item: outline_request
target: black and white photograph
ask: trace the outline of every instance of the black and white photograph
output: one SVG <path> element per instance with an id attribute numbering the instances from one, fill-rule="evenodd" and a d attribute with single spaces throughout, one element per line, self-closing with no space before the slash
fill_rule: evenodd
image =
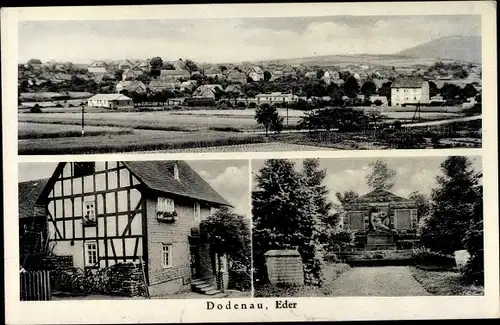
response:
<path id="1" fill-rule="evenodd" d="M 18 29 L 18 152 L 22 155 L 139 152 L 260 152 L 365 149 L 480 148 L 482 144 L 482 84 L 481 15 L 341 16 L 251 18 L 112 20 L 58 20 L 20 21 Z"/>
<path id="2" fill-rule="evenodd" d="M 498 181 L 498 136 L 496 3 L 489 1 L 263 3 L 65 6 L 12 7 L 1 10 L 3 183 L 5 303 L 6 324 L 99 324 L 336 321 L 370 321 L 499 318 L 500 288 Z"/>
<path id="3" fill-rule="evenodd" d="M 479 156 L 450 156 L 446 157 L 422 157 L 379 159 L 276 159 L 252 161 L 253 185 L 253 251 L 255 297 L 391 296 L 470 295 L 484 295 L 482 162 Z"/>
<path id="4" fill-rule="evenodd" d="M 118 161 L 96 162 L 24 163 L 19 166 L 19 232 L 21 285 L 20 290 L 21 300 L 106 299 L 127 299 L 172 298 L 176 299 L 236 297 L 249 297 L 251 293 L 250 254 L 249 182 L 247 161 Z"/>

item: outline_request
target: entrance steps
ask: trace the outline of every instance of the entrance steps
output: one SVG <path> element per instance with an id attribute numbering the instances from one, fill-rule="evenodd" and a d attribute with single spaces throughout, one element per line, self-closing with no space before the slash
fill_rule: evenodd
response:
<path id="1" fill-rule="evenodd" d="M 191 283 L 191 288 L 193 292 L 195 292 L 206 295 L 211 296 L 215 298 L 223 298 L 228 296 L 224 293 L 216 288 L 215 286 L 204 279 L 194 279 Z"/>

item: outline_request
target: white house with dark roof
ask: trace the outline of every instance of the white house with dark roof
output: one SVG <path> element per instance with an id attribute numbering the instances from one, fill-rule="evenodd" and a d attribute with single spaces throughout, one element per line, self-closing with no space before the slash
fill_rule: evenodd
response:
<path id="1" fill-rule="evenodd" d="M 190 79 L 190 75 L 188 71 L 186 70 L 166 70 L 164 69 L 160 71 L 160 79 L 163 81 L 173 82 L 176 81 L 185 81 Z"/>
<path id="2" fill-rule="evenodd" d="M 414 77 L 408 78 L 399 78 L 394 81 L 391 86 L 391 106 L 400 106 L 422 104 L 427 104 L 430 102 L 429 93 L 429 82 L 422 79 Z"/>
<path id="3" fill-rule="evenodd" d="M 43 243 L 55 256 L 71 256 L 73 266 L 91 272 L 120 263 L 130 262 L 134 263 L 143 262 L 145 279 L 152 296 L 163 296 L 188 289 L 192 285 L 209 295 L 219 292 L 215 289 L 218 258 L 200 238 L 200 222 L 222 207 L 231 207 L 230 203 L 221 196 L 184 161 L 134 161 L 104 162 L 60 162 L 50 178 L 34 193 L 30 188 L 22 190 L 23 195 L 30 196 L 30 201 L 42 207 L 45 237 Z M 223 281 L 227 287 L 227 261 L 222 257 Z"/>
<path id="4" fill-rule="evenodd" d="M 129 92 L 129 93 L 133 92 L 140 93 L 144 93 L 148 90 L 147 89 L 146 85 L 142 82 L 137 80 L 129 80 L 125 81 L 121 80 L 123 81 L 118 82 L 116 86 L 115 87 L 117 92 L 119 93 L 125 90 Z"/>
<path id="5" fill-rule="evenodd" d="M 107 66 L 105 62 L 103 61 L 96 61 L 91 64 L 87 68 L 90 73 L 94 73 L 99 74 L 108 72 L 107 71 Z"/>
<path id="6" fill-rule="evenodd" d="M 133 100 L 129 97 L 122 94 L 97 94 L 88 99 L 88 107 L 97 107 L 113 109 L 133 107 Z"/>

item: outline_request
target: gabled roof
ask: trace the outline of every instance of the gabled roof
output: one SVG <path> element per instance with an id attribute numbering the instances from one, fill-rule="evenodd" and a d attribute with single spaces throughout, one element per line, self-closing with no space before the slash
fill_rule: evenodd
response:
<path id="1" fill-rule="evenodd" d="M 114 94 L 97 94 L 90 98 L 88 99 L 91 100 L 130 100 L 132 99 L 122 94 L 118 94 L 112 93 Z"/>
<path id="2" fill-rule="evenodd" d="M 396 195 L 386 190 L 374 190 L 361 196 L 354 200 L 349 203 L 350 204 L 369 203 L 382 202 L 412 202 L 412 201 L 402 197 Z"/>
<path id="3" fill-rule="evenodd" d="M 398 78 L 392 83 L 391 88 L 421 88 L 424 81 L 423 79 L 417 78 Z"/>
<path id="4" fill-rule="evenodd" d="M 19 218 L 23 218 L 36 217 L 37 215 L 36 211 L 37 201 L 41 194 L 49 179 L 42 179 L 30 181 L 22 182 L 18 183 L 19 189 L 18 195 L 19 201 Z"/>
<path id="5" fill-rule="evenodd" d="M 154 190 L 208 202 L 222 205 L 231 206 L 231 204 L 221 196 L 200 176 L 184 161 L 129 161 L 123 163 L 126 167 L 148 187 Z M 173 176 L 174 164 L 178 165 L 180 181 L 175 180 Z"/>

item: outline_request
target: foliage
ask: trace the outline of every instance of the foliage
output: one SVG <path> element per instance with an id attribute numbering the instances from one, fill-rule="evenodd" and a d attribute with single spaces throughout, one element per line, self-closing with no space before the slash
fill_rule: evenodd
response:
<path id="1" fill-rule="evenodd" d="M 395 186 L 396 170 L 390 169 L 388 165 L 380 160 L 378 160 L 373 163 L 369 163 L 372 170 L 366 177 L 367 185 L 374 190 L 385 190 L 389 191 Z"/>
<path id="2" fill-rule="evenodd" d="M 345 82 L 343 86 L 344 93 L 349 97 L 354 97 L 358 94 L 359 90 L 359 86 L 358 82 L 354 76 L 349 76 Z"/>
<path id="3" fill-rule="evenodd" d="M 305 113 L 300 122 L 299 122 L 302 127 L 310 130 L 322 129 L 331 130 L 335 128 L 339 129 L 339 131 L 357 131 L 366 127 L 367 117 L 361 110 L 356 110 L 352 108 L 330 107 L 327 108 L 319 109 Z"/>
<path id="4" fill-rule="evenodd" d="M 417 217 L 418 219 L 427 217 L 429 215 L 431 207 L 430 202 L 430 198 L 424 194 L 421 193 L 417 191 L 413 191 L 413 192 L 409 194 L 408 199 L 414 201 L 417 208 Z"/>
<path id="5" fill-rule="evenodd" d="M 266 70 L 266 72 L 265 70 L 263 74 L 264 76 L 264 81 L 270 81 L 270 80 L 272 76 L 270 72 Z"/>
<path id="6" fill-rule="evenodd" d="M 454 99 L 460 96 L 461 92 L 461 88 L 458 86 L 454 84 L 444 83 L 440 90 L 440 93 L 444 100 L 449 100 Z"/>
<path id="7" fill-rule="evenodd" d="M 362 94 L 366 97 L 368 97 L 376 93 L 377 88 L 374 82 L 370 80 L 364 82 L 360 90 Z"/>
<path id="8" fill-rule="evenodd" d="M 416 265 L 423 266 L 435 267 L 444 268 L 448 268 L 450 269 L 456 266 L 455 260 L 454 256 L 440 253 L 432 251 L 428 249 L 422 248 L 413 250 L 412 257 Z"/>
<path id="9" fill-rule="evenodd" d="M 473 208 L 473 215 L 470 221 L 469 227 L 465 233 L 465 237 L 463 241 L 466 248 L 470 255 L 470 257 L 463 271 L 467 281 L 477 285 L 484 285 L 484 244 L 483 221 L 483 213 L 482 186 L 477 188 L 478 193 L 476 197 L 476 201 Z"/>
<path id="10" fill-rule="evenodd" d="M 378 95 L 381 96 L 385 96 L 389 101 L 391 98 L 391 87 L 392 83 L 390 82 L 385 82 L 387 83 L 383 83 L 381 87 L 378 90 Z"/>
<path id="11" fill-rule="evenodd" d="M 471 84 L 468 84 L 461 90 L 461 94 L 462 98 L 471 98 L 475 97 L 478 93 L 478 92 L 475 87 Z"/>
<path id="12" fill-rule="evenodd" d="M 442 175 L 437 177 L 438 188 L 434 189 L 431 195 L 432 201 L 431 209 L 432 213 L 421 230 L 421 238 L 422 244 L 432 250 L 449 254 L 453 253 L 454 251 L 464 249 L 463 239 L 465 238 L 472 221 L 482 220 L 482 210 L 476 209 L 479 200 L 481 200 L 480 194 L 477 188 L 479 179 L 479 175 L 473 170 L 471 161 L 466 156 L 449 156 L 441 165 Z"/>
<path id="13" fill-rule="evenodd" d="M 161 57 L 153 57 L 150 61 L 151 70 L 161 70 L 161 69 L 163 65 L 163 59 L 162 61 Z"/>
<path id="14" fill-rule="evenodd" d="M 256 274 L 255 279 L 259 281 L 265 281 L 267 274 L 266 274 L 264 253 L 272 249 L 297 249 L 303 259 L 305 283 L 313 285 L 321 285 L 323 281 L 322 271 L 323 261 L 321 238 L 322 224 L 318 209 L 315 205 L 315 192 L 307 186 L 307 182 L 300 172 L 296 171 L 294 163 L 285 159 L 272 159 L 267 160 L 256 176 L 257 190 L 253 192 L 252 208 L 253 216 L 253 257 Z"/>
<path id="15" fill-rule="evenodd" d="M 336 195 L 337 198 L 343 207 L 349 204 L 350 202 L 359 197 L 359 194 L 356 192 L 352 190 L 348 190 L 343 193 L 337 192 Z"/>
<path id="16" fill-rule="evenodd" d="M 282 129 L 283 123 L 283 118 L 279 116 L 278 110 L 273 106 L 267 104 L 263 104 L 255 110 L 256 112 L 254 117 L 258 124 L 262 124 L 265 128 L 266 136 L 268 136 L 269 129 L 273 130 L 279 133 Z"/>
<path id="17" fill-rule="evenodd" d="M 194 71 L 198 71 L 200 70 L 198 66 L 194 61 L 187 59 L 186 59 L 184 63 L 185 63 L 186 68 L 189 72 L 191 75 Z"/>
<path id="18" fill-rule="evenodd" d="M 250 249 L 250 226 L 245 220 L 243 216 L 233 213 L 227 208 L 220 208 L 218 211 L 201 222 L 200 227 L 200 233 L 204 242 L 210 245 L 211 250 L 219 255 L 226 255 L 248 267 L 250 264 L 251 254 Z"/>
<path id="19" fill-rule="evenodd" d="M 34 106 L 30 108 L 30 113 L 42 113 L 43 111 L 41 109 L 39 104 L 35 104 Z"/>

